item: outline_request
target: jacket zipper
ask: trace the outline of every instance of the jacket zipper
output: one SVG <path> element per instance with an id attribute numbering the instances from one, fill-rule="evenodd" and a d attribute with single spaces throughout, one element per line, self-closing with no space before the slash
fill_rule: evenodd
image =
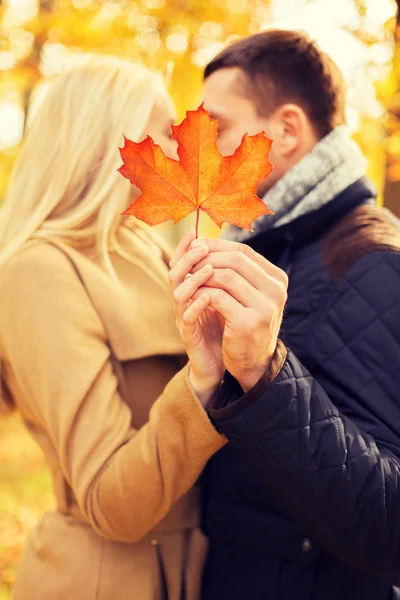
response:
<path id="1" fill-rule="evenodd" d="M 161 584 L 162 600 L 170 600 L 169 587 L 168 582 L 164 560 L 161 549 L 160 545 L 160 541 L 157 539 L 152 539 L 151 543 L 155 550 L 157 556 L 159 567 L 160 572 Z"/>

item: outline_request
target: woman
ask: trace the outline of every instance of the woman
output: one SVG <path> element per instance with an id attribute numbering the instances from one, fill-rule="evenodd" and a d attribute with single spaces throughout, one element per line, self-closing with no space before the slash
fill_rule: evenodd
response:
<path id="1" fill-rule="evenodd" d="M 175 325 L 168 281 L 167 252 L 153 231 L 130 217 L 119 216 L 132 200 L 132 187 L 117 171 L 122 133 L 137 142 L 148 134 L 172 157 L 176 156 L 175 143 L 169 133 L 174 117 L 172 104 L 159 78 L 140 66 L 114 58 L 93 57 L 85 64 L 70 70 L 53 83 L 36 114 L 16 166 L 0 219 L 0 347 L 3 401 L 18 408 L 30 433 L 42 448 L 52 472 L 58 509 L 45 515 L 30 536 L 18 570 L 14 600 L 104 600 L 197 598 L 205 543 L 199 531 L 199 498 L 195 483 L 209 457 L 226 443 L 212 426 L 200 401 L 206 401 L 222 376 L 222 365 L 217 358 L 205 365 L 202 352 L 187 346 L 193 378 L 189 379 L 184 348 Z M 209 251 L 205 247 L 190 251 L 194 262 Z M 196 320 L 203 308 L 198 302 L 191 313 Z M 184 253 L 194 236 L 190 233 L 181 248 Z M 197 279 L 206 282 L 211 275 L 207 269 Z"/>

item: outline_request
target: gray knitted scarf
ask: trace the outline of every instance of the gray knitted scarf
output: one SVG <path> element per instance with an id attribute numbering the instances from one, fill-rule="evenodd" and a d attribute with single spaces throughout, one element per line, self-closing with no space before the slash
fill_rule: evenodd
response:
<path id="1" fill-rule="evenodd" d="M 266 193 L 263 200 L 275 214 L 262 216 L 253 223 L 253 232 L 248 231 L 234 226 L 227 227 L 223 234 L 224 238 L 233 240 L 242 241 L 248 240 L 257 234 L 288 223 L 327 204 L 348 187 L 363 176 L 366 171 L 366 162 L 358 146 L 352 139 L 346 126 L 339 126 L 317 143 L 312 150 L 289 171 Z"/>

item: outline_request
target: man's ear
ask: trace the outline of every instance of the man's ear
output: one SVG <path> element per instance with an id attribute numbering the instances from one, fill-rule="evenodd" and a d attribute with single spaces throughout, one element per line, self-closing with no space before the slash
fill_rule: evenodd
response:
<path id="1" fill-rule="evenodd" d="M 274 120 L 279 129 L 279 142 L 280 152 L 282 156 L 289 158 L 297 153 L 303 147 L 309 127 L 309 123 L 308 118 L 302 108 L 295 104 L 285 104 L 278 108 L 274 115 Z"/>

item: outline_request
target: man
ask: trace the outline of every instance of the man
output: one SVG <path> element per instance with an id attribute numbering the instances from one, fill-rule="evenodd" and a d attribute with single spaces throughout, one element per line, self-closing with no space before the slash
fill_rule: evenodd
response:
<path id="1" fill-rule="evenodd" d="M 209 411 L 215 427 L 231 441 L 211 460 L 204 477 L 204 528 L 211 542 L 205 573 L 202 600 L 381 600 L 400 597 L 400 442 L 400 235 L 384 211 L 376 207 L 374 189 L 364 176 L 365 162 L 345 129 L 345 87 L 336 66 L 302 33 L 274 30 L 241 40 L 221 52 L 205 69 L 204 105 L 219 122 L 219 147 L 222 153 L 231 154 L 245 134 L 264 130 L 273 141 L 271 159 L 277 166 L 258 191 L 275 214 L 257 220 L 252 233 L 230 228 L 231 238 L 245 242 L 247 246 L 223 240 L 207 240 L 209 255 L 191 270 L 196 273 L 206 262 L 214 267 L 214 275 L 199 291 L 226 320 L 222 348 L 227 374 L 211 401 Z M 284 283 L 283 270 L 289 277 L 288 298 L 281 324 L 285 298 L 275 292 Z M 264 299 L 264 321 L 256 316 L 256 300 L 260 304 L 260 289 Z M 255 318 L 268 340 L 263 347 L 256 335 Z M 242 358 L 231 355 L 233 337 L 242 349 Z M 247 318 L 247 337 L 238 323 Z M 228 312 L 228 302 L 237 307 Z"/>

